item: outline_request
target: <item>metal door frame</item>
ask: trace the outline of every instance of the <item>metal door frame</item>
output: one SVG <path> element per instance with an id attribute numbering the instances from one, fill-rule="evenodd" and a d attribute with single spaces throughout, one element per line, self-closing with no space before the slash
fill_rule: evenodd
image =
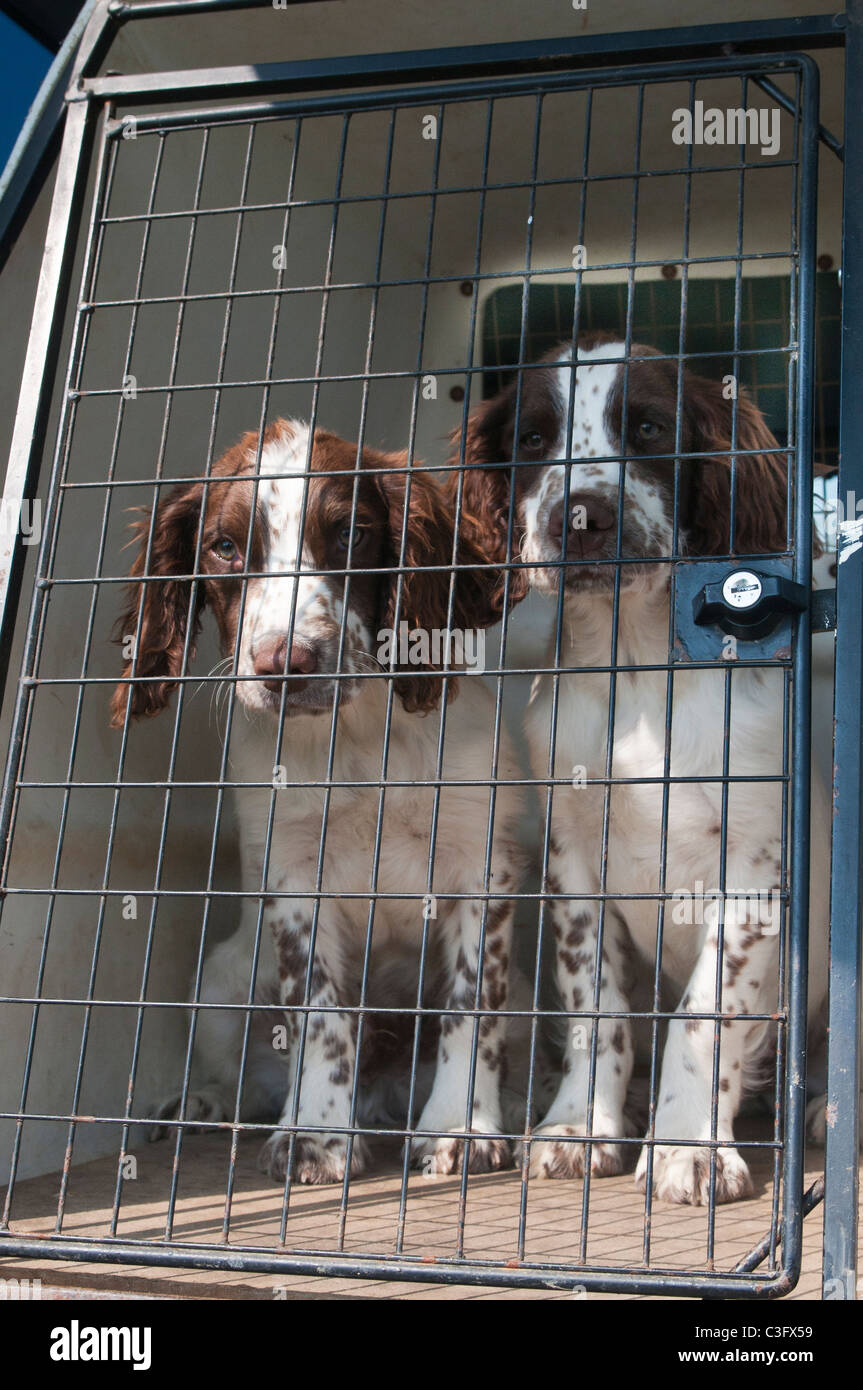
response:
<path id="1" fill-rule="evenodd" d="M 193 95 L 226 98 L 366 85 L 446 81 L 449 97 L 500 84 L 511 88 L 513 75 L 557 68 L 571 79 L 609 83 L 635 61 L 649 79 L 686 62 L 686 75 L 772 65 L 746 57 L 846 45 L 845 149 L 818 126 L 816 65 L 802 54 L 789 62 L 805 72 L 801 154 L 800 359 L 797 381 L 798 483 L 811 469 L 811 394 L 817 147 L 818 136 L 845 160 L 840 451 L 839 495 L 863 495 L 863 462 L 852 450 L 863 434 L 863 398 L 859 392 L 863 323 L 858 253 L 863 253 L 863 137 L 856 119 L 863 93 L 863 0 L 848 0 L 847 14 L 474 47 L 127 76 L 93 76 L 119 25 L 134 19 L 266 7 L 262 0 L 166 0 L 145 4 L 100 0 L 89 19 L 66 98 L 66 121 L 4 492 L 7 508 L 35 496 L 59 357 L 59 337 L 71 279 L 77 228 L 98 121 L 110 119 L 115 104 Z M 829 1060 L 824 1256 L 824 1297 L 856 1298 L 860 1049 L 861 889 L 863 885 L 861 707 L 863 681 L 863 552 L 850 546 L 837 576 L 833 875 L 831 889 L 830 1036 L 858 1041 L 853 1049 L 832 1048 Z M 770 1278 L 625 1274 L 626 1291 L 717 1297 L 777 1297 L 792 1288 L 800 1262 L 805 1097 L 798 1081 L 805 1067 L 806 1029 L 798 991 L 805 991 L 806 923 L 808 912 L 808 756 L 795 765 L 791 840 L 797 863 L 792 882 L 791 985 L 786 1091 L 787 1123 L 783 1173 L 783 1269 Z M 321 1261 L 283 1256 L 271 1259 L 111 1242 L 104 1250 L 76 1240 L 21 1240 L 0 1234 L 0 1254 L 261 1271 L 319 1269 Z M 567 1272 L 490 1269 L 333 1258 L 327 1273 L 523 1287 L 620 1287 L 622 1283 Z M 0 557 L 0 674 L 5 678 L 23 576 L 23 547 L 18 534 Z M 810 706 L 808 619 L 804 618 L 795 650 L 795 747 L 808 747 Z M 0 821 L 6 827 L 28 700 L 27 674 L 19 685 Z M 808 553 L 809 510 L 798 506 L 795 564 L 798 568 Z M 45 589 L 35 586 L 23 670 L 27 672 Z M 68 400 L 64 400 L 47 497 L 55 496 Z M 388 101 L 416 99 L 417 87 L 385 90 Z M 46 512 L 42 548 L 51 536 L 52 518 Z M 85 316 L 78 313 L 70 360 Z"/>

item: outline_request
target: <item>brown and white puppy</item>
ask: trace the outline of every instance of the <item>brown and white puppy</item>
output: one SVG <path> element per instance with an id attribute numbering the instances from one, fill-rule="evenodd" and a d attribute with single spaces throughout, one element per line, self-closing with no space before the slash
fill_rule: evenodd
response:
<path id="1" fill-rule="evenodd" d="M 206 1004 L 255 1002 L 272 1008 L 255 1012 L 245 1075 L 240 1076 L 244 1013 L 208 1009 L 199 1011 L 191 1087 L 161 1107 L 161 1118 L 206 1122 L 282 1116 L 261 1157 L 266 1171 L 283 1181 L 292 1160 L 295 1181 L 332 1182 L 363 1165 L 364 1142 L 350 1137 L 352 1127 L 374 1122 L 376 1076 L 364 1076 L 354 1108 L 358 1012 L 435 1005 L 443 1009 L 433 1080 L 418 1122 L 403 1109 L 397 1126 L 417 1129 L 412 1156 L 434 1171 L 452 1172 L 463 1160 L 465 1129 L 473 1132 L 468 1163 L 475 1172 L 508 1164 L 510 1146 L 499 1136 L 504 1024 L 513 890 L 518 870 L 513 792 L 498 792 L 490 866 L 485 856 L 495 721 L 491 697 L 482 682 L 463 673 L 441 746 L 440 709 L 443 677 L 428 658 L 396 670 L 392 697 L 378 655 L 383 637 L 404 619 L 412 633 L 471 628 L 482 593 L 482 571 L 459 573 L 449 611 L 454 524 L 442 492 L 419 467 L 407 469 L 405 457 L 364 449 L 295 421 L 279 420 L 259 439 L 249 433 L 214 466 L 211 478 L 177 486 L 140 528 L 129 607 L 118 628 L 137 642 L 113 701 L 113 724 L 160 712 L 181 676 L 205 607 L 213 609 L 238 699 L 249 717 L 232 721 L 231 779 L 252 784 L 236 791 L 245 889 L 239 930 L 207 957 L 201 998 Z M 251 977 L 259 909 L 274 950 L 262 949 L 255 983 Z M 430 934 L 425 989 L 420 984 L 418 957 L 426 923 Z M 274 1022 L 288 1022 L 290 1048 L 274 1048 Z M 474 1028 L 478 1031 L 472 1114 L 468 1112 Z M 509 749 L 503 744 L 500 775 L 513 777 Z M 363 987 L 366 944 L 370 943 L 370 971 Z"/>
<path id="2" fill-rule="evenodd" d="M 554 737 L 554 789 L 547 879 L 561 1006 L 571 1014 L 561 1085 L 531 1147 L 532 1172 L 547 1177 L 616 1173 L 623 1165 L 624 1103 L 633 1063 L 632 979 L 647 989 L 643 1010 L 657 1009 L 662 979 L 677 1010 L 667 1028 L 653 1134 L 642 1150 L 635 1176 L 671 1202 L 707 1202 L 714 1172 L 716 1201 L 731 1200 L 752 1191 L 748 1167 L 734 1143 L 734 1124 L 745 1086 L 754 1079 L 771 1035 L 767 1017 L 779 1008 L 779 942 L 784 923 L 782 775 L 787 768 L 783 708 L 786 673 L 775 665 L 729 669 L 674 665 L 670 648 L 670 569 L 676 556 L 760 556 L 786 552 L 787 464 L 758 410 L 744 395 L 726 400 L 722 385 L 683 370 L 648 347 L 625 344 L 607 335 L 588 335 L 554 354 L 471 415 L 463 449 L 462 538 L 481 542 L 501 566 L 495 601 L 499 611 L 533 587 L 562 601 L 559 655 L 553 641 L 544 664 L 567 672 L 535 680 L 526 722 L 536 777 L 546 777 Z M 810 1010 L 817 1014 L 823 1002 L 829 824 L 823 792 L 813 792 Z M 716 1120 L 712 1115 L 715 1037 L 719 1037 Z M 592 1064 L 592 1009 L 601 1012 Z"/>

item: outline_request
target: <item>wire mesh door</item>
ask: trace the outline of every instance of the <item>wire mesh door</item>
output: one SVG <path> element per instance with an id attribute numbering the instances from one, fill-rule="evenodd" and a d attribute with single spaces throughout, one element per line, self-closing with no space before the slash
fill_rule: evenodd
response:
<path id="1" fill-rule="evenodd" d="M 512 78 L 185 112 L 103 112 L 76 314 L 5 782 L 3 912 L 10 1093 L 0 1123 L 8 1164 L 1 1250 L 108 1260 L 590 1290 L 772 1295 L 789 1289 L 800 1261 L 809 875 L 808 610 L 811 563 L 812 329 L 817 69 L 796 56 Z M 723 541 L 707 552 L 683 540 L 693 465 L 707 461 L 690 424 L 705 386 L 730 430 L 709 452 L 729 465 Z M 542 462 L 552 460 L 564 518 L 584 502 L 586 470 L 616 480 L 584 526 L 612 549 L 571 551 L 564 521 L 553 554 L 530 551 L 524 509 Z M 696 1039 L 706 1076 L 706 1119 L 698 1133 L 669 1130 L 662 1057 L 676 1050 L 685 1086 Z M 781 544 L 745 543 L 743 521 L 748 462 L 780 482 Z M 723 1130 L 730 1057 L 753 1061 L 734 1031 L 758 1032 L 761 1109 Z M 725 345 L 692 348 L 687 305 L 710 278 L 732 285 Z M 633 646 L 625 605 L 661 571 L 665 629 L 659 658 Z M 670 264 L 680 279 L 677 319 L 635 335 L 633 306 Z M 575 603 L 605 602 L 611 623 L 605 651 L 572 654 L 572 576 L 582 575 Z M 752 882 L 731 881 L 742 825 L 758 817 L 779 859 Z M 645 384 L 672 387 L 663 447 L 629 439 Z M 712 806 L 707 874 L 680 867 L 694 785 Z M 770 973 L 740 1007 L 728 983 L 742 923 Z M 696 999 L 679 985 L 695 962 L 675 959 L 680 924 L 712 942 L 714 971 Z M 632 689 L 660 711 L 661 742 L 625 764 Z M 632 539 L 636 487 L 668 510 L 668 540 Z M 741 743 L 754 679 L 770 709 L 772 752 Z M 559 722 L 602 708 L 589 758 L 573 763 Z M 582 364 L 595 370 L 610 447 L 589 446 Z M 597 1086 L 632 1069 L 623 1123 L 605 1129 Z M 560 286 L 551 355 L 537 345 L 537 285 Z M 562 444 L 550 454 L 531 410 L 554 381 Z M 622 287 L 623 321 L 590 322 L 590 291 L 611 281 Z M 566 855 L 586 825 L 591 804 L 593 863 L 577 883 Z M 476 492 L 504 482 L 498 554 Z M 751 308 L 767 270 L 787 282 L 780 310 Z M 545 710 L 530 753 L 521 728 L 533 677 Z M 521 287 L 516 323 L 495 322 L 490 291 Z M 683 1202 L 659 1182 L 672 1143 L 685 1174 Z M 744 428 L 770 396 L 772 435 L 750 443 Z M 584 1113 L 554 1110 L 578 1073 Z M 612 999 L 605 976 L 616 965 L 639 980 Z M 705 110 L 729 121 L 721 142 L 705 137 Z M 746 1265 L 756 1227 L 769 1267 Z M 719 751 L 694 765 L 684 740 Z M 148 1178 L 148 1213 L 136 1209 L 140 1178 Z M 129 508 L 143 508 L 128 552 Z"/>

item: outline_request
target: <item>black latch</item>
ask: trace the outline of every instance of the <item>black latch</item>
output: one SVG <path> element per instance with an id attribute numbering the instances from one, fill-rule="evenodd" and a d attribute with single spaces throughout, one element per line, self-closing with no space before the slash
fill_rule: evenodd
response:
<path id="1" fill-rule="evenodd" d="M 812 632 L 828 632 L 836 629 L 836 588 L 812 590 L 810 609 L 810 619 Z"/>
<path id="2" fill-rule="evenodd" d="M 723 580 L 705 585 L 693 598 L 693 619 L 698 626 L 716 625 L 724 632 L 741 640 L 758 641 L 771 632 L 782 617 L 803 611 L 809 606 L 810 592 L 802 585 L 784 576 L 741 569 L 730 572 Z"/>
<path id="3" fill-rule="evenodd" d="M 672 652 L 674 662 L 755 661 L 789 661 L 801 615 L 809 608 L 811 630 L 824 631 L 829 623 L 829 611 L 821 611 L 815 592 L 795 582 L 789 558 L 761 558 L 750 567 L 741 562 L 695 557 L 676 563 L 673 573 L 674 642 Z"/>

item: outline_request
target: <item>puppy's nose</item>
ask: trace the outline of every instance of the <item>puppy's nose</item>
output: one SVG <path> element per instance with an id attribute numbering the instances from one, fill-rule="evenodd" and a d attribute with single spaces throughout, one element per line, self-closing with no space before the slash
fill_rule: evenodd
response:
<path id="1" fill-rule="evenodd" d="M 255 674 L 259 676 L 273 676 L 272 680 L 264 680 L 263 684 L 266 689 L 276 694 L 280 693 L 282 682 L 286 676 L 300 679 L 291 679 L 290 690 L 295 693 L 306 688 L 308 681 L 300 678 L 316 673 L 318 666 L 318 658 L 314 646 L 296 637 L 292 643 L 288 661 L 287 638 L 276 636 L 265 640 L 256 648 L 253 660 Z"/>
<path id="2" fill-rule="evenodd" d="M 569 559 L 587 558 L 598 555 L 604 549 L 610 533 L 616 526 L 616 510 L 594 493 L 571 493 L 568 500 L 570 523 L 567 532 L 565 556 Z M 552 509 L 549 515 L 547 526 L 549 538 L 554 546 L 559 549 L 563 538 L 564 506 L 562 498 Z"/>

